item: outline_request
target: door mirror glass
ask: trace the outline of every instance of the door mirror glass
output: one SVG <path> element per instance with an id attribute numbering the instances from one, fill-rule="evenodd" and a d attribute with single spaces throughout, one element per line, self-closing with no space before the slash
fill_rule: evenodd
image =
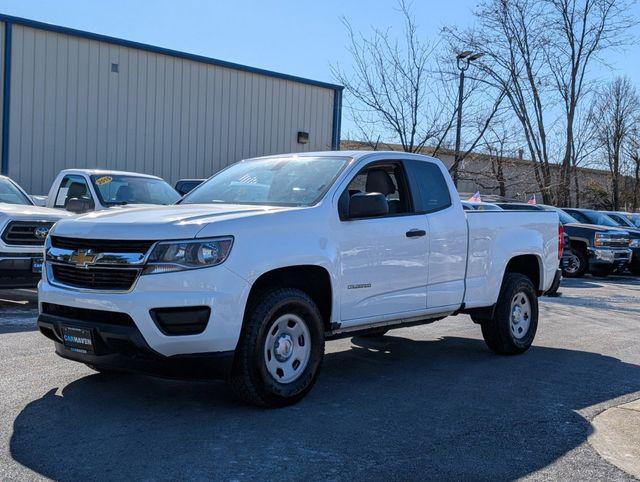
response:
<path id="1" fill-rule="evenodd" d="M 349 206 L 349 219 L 355 219 L 382 216 L 386 216 L 389 212 L 389 205 L 386 196 L 380 193 L 357 193 L 350 197 Z"/>

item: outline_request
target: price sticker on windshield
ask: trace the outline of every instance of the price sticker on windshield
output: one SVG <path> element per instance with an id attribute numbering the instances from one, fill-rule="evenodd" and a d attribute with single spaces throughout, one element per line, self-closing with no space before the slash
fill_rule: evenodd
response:
<path id="1" fill-rule="evenodd" d="M 98 185 L 104 185 L 109 183 L 113 181 L 113 178 L 109 176 L 104 176 L 95 180 L 95 183 Z"/>

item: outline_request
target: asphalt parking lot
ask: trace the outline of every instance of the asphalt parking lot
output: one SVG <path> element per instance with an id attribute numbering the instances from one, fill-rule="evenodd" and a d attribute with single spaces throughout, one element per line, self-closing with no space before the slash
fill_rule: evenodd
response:
<path id="1" fill-rule="evenodd" d="M 93 479 L 288 479 L 524 479 L 634 480 L 631 476 L 609 463 L 592 448 L 587 439 L 593 429 L 589 421 L 605 409 L 640 398 L 640 279 L 613 277 L 606 280 L 590 278 L 566 281 L 561 298 L 545 298 L 541 303 L 540 325 L 534 347 L 521 357 L 495 357 L 484 347 L 479 328 L 463 315 L 430 325 L 396 330 L 380 340 L 346 339 L 328 343 L 324 369 L 313 392 L 298 405 L 280 410 L 263 410 L 238 405 L 221 383 L 176 382 L 131 375 L 105 376 L 54 356 L 52 344 L 35 330 L 35 294 L 26 291 L 0 292 L 0 481 L 45 478 L 64 480 Z"/>

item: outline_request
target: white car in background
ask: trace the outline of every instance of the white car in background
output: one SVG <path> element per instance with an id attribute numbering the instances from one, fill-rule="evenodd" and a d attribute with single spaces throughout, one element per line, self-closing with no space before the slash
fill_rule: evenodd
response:
<path id="1" fill-rule="evenodd" d="M 41 277 L 43 258 L 43 246 L 49 231 L 56 221 L 62 218 L 70 217 L 71 213 L 34 205 L 32 200 L 20 186 L 8 177 L 0 176 L 0 288 L 32 288 L 36 286 Z"/>
<path id="2" fill-rule="evenodd" d="M 46 207 L 61 209 L 78 214 L 106 209 L 116 206 L 145 204 L 154 205 L 167 205 L 175 203 L 181 197 L 176 190 L 160 177 L 145 174 L 129 172 L 91 169 L 68 169 L 60 172 L 51 186 L 46 203 Z"/>

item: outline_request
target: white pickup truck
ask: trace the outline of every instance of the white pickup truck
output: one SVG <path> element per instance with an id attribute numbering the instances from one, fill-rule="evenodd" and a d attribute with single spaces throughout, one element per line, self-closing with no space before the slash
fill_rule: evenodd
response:
<path id="1" fill-rule="evenodd" d="M 20 186 L 9 178 L 4 176 L 0 176 L 0 288 L 34 288 L 40 280 L 43 262 L 45 239 L 52 225 L 61 218 L 70 217 L 68 213 L 36 206 L 31 199 Z"/>
<path id="2" fill-rule="evenodd" d="M 46 207 L 51 208 L 64 209 L 76 214 L 102 210 L 117 206 L 140 204 L 167 205 L 175 203 L 180 197 L 176 190 L 161 178 L 145 174 L 120 171 L 112 171 L 92 169 L 67 169 L 60 172 L 54 181 L 46 199 Z"/>
<path id="3" fill-rule="evenodd" d="M 280 406 L 296 402 L 312 388 L 322 364 L 326 339 L 353 335 L 380 336 L 391 328 L 431 322 L 460 312 L 471 313 L 490 349 L 501 354 L 518 354 L 530 348 L 538 325 L 538 296 L 550 287 L 558 266 L 562 240 L 556 212 L 464 212 L 452 181 L 442 163 L 435 158 L 396 152 L 345 152 L 341 151 L 265 157 L 242 161 L 226 169 L 192 191 L 178 205 L 93 213 L 58 223 L 47 240 L 44 278 L 39 287 L 39 331 L 54 341 L 57 354 L 101 371 L 131 370 L 174 377 L 226 377 L 237 395 L 247 402 L 263 406 Z"/>

